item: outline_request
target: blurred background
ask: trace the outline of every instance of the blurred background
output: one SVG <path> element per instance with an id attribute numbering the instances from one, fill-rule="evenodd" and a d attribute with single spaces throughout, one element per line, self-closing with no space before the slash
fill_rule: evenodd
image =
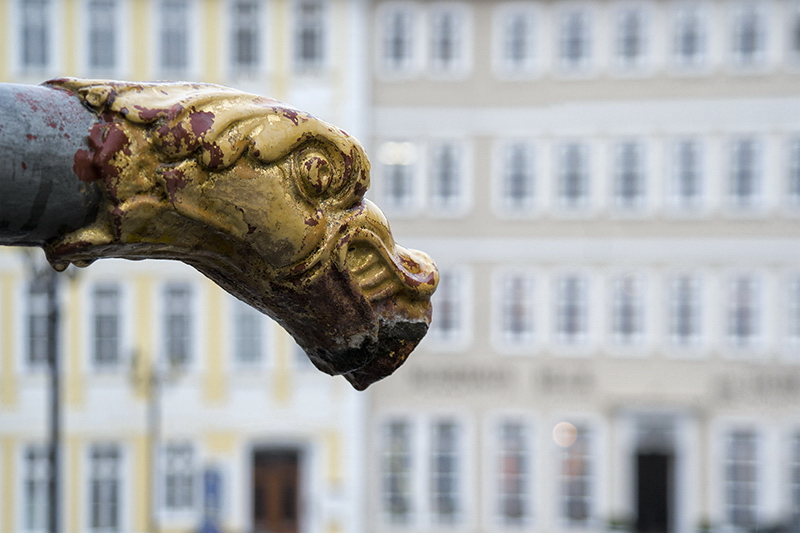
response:
<path id="1" fill-rule="evenodd" d="M 180 79 L 220 83 L 283 100 L 348 130 L 365 144 L 373 164 L 371 197 L 386 211 L 399 244 L 430 252 L 442 270 L 431 331 L 403 368 L 362 394 L 314 369 L 285 332 L 181 263 L 106 261 L 52 278 L 39 250 L 0 249 L 0 531 L 51 532 L 48 444 L 58 434 L 57 530 L 71 533 L 162 532 L 250 533 L 495 532 L 779 533 L 800 531 L 800 2 L 793 0 L 370 1 L 366 0 L 0 0 L 0 82 L 38 83 L 52 77 L 72 76 L 143 80 Z M 57 396 L 47 359 L 58 353 Z"/>

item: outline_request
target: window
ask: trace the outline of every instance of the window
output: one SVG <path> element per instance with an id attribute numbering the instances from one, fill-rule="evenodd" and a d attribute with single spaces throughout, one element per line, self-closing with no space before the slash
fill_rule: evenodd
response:
<path id="1" fill-rule="evenodd" d="M 594 512 L 593 505 L 593 492 L 592 487 L 594 472 L 594 468 L 591 451 L 591 435 L 585 426 L 577 426 L 574 442 L 563 449 L 561 458 L 560 479 L 561 518 L 568 524 L 574 526 L 584 526 L 589 524 Z"/>
<path id="2" fill-rule="evenodd" d="M 630 345 L 640 342 L 644 332 L 644 302 L 642 280 L 637 277 L 628 275 L 618 277 L 612 281 L 612 322 L 611 327 L 614 340 L 619 344 Z"/>
<path id="3" fill-rule="evenodd" d="M 52 53 L 53 40 L 52 29 L 56 26 L 52 23 L 51 16 L 52 7 L 50 0 L 20 0 L 19 8 L 20 12 L 20 64 L 23 70 L 39 70 L 49 68 L 53 62 Z"/>
<path id="4" fill-rule="evenodd" d="M 763 14 L 755 4 L 750 3 L 742 6 L 735 11 L 733 22 L 733 52 L 735 61 L 740 65 L 745 66 L 756 64 L 763 58 L 766 28 Z"/>
<path id="5" fill-rule="evenodd" d="M 562 13 L 560 23 L 560 58 L 562 68 L 569 71 L 580 70 L 588 67 L 591 52 L 590 48 L 591 42 L 589 14 L 586 10 L 573 9 Z"/>
<path id="6" fill-rule="evenodd" d="M 88 7 L 88 34 L 87 38 L 88 50 L 88 66 L 91 72 L 111 72 L 117 65 L 117 31 L 118 19 L 117 15 L 118 5 L 116 0 L 89 0 Z"/>
<path id="7" fill-rule="evenodd" d="M 464 162 L 464 150 L 460 143 L 453 142 L 443 142 L 435 144 L 432 148 L 432 154 L 430 181 L 430 197 L 431 205 L 438 214 L 452 214 L 463 207 L 465 197 L 464 184 L 464 174 L 466 170 Z"/>
<path id="8" fill-rule="evenodd" d="M 444 74 L 456 74 L 464 69 L 466 58 L 466 51 L 465 18 L 461 10 L 451 7 L 438 6 L 431 12 L 431 64 L 434 71 Z"/>
<path id="9" fill-rule="evenodd" d="M 499 39 L 499 55 L 501 71 L 507 75 L 523 75 L 532 73 L 535 65 L 536 39 L 535 16 L 532 10 L 521 7 L 516 6 L 504 10 L 500 13 L 497 28 Z"/>
<path id="10" fill-rule="evenodd" d="M 383 198 L 382 207 L 389 211 L 407 212 L 415 207 L 417 202 L 418 186 L 416 182 L 416 174 L 417 148 L 412 142 L 386 142 L 381 145 L 378 152 L 378 157 L 383 173 Z"/>
<path id="11" fill-rule="evenodd" d="M 800 345 L 800 276 L 796 276 L 789 282 L 787 298 L 787 332 L 790 343 L 794 345 Z"/>
<path id="12" fill-rule="evenodd" d="M 92 293 L 92 300 L 93 314 L 92 318 L 93 362 L 97 368 L 115 368 L 120 361 L 121 308 L 120 299 L 120 291 L 118 285 L 100 285 L 95 287 Z"/>
<path id="13" fill-rule="evenodd" d="M 587 205 L 589 194 L 589 159 L 588 146 L 581 142 L 570 142 L 561 146 L 559 156 L 559 175 L 558 194 L 561 205 L 568 208 L 579 208 Z"/>
<path id="14" fill-rule="evenodd" d="M 232 323 L 234 340 L 234 360 L 241 366 L 257 366 L 263 361 L 263 354 L 265 330 L 264 316 L 261 312 L 238 300 L 232 300 L 233 310 L 233 319 Z"/>
<path id="15" fill-rule="evenodd" d="M 678 208 L 694 208 L 700 206 L 703 189 L 702 176 L 702 157 L 700 141 L 686 139 L 675 142 L 673 160 L 672 192 L 675 204 Z"/>
<path id="16" fill-rule="evenodd" d="M 195 498 L 194 450 L 190 443 L 170 443 L 164 447 L 164 474 L 163 503 L 164 509 L 171 511 L 184 511 L 193 509 Z"/>
<path id="17" fill-rule="evenodd" d="M 642 65 L 646 50 L 646 37 L 645 15 L 643 10 L 639 8 L 627 8 L 620 10 L 617 20 L 617 32 L 616 49 L 618 61 L 622 67 L 634 67 Z"/>
<path id="18" fill-rule="evenodd" d="M 261 59 L 261 21 L 260 4 L 258 0 L 233 0 L 230 5 L 231 13 L 230 43 L 231 49 L 231 65 L 235 73 L 252 73 L 258 69 Z"/>
<path id="19" fill-rule="evenodd" d="M 670 304 L 669 315 L 669 331 L 671 342 L 677 346 L 688 346 L 697 344 L 700 340 L 702 319 L 701 312 L 701 303 L 700 282 L 699 278 L 688 275 L 680 275 L 673 279 L 669 288 L 670 293 L 669 300 Z"/>
<path id="20" fill-rule="evenodd" d="M 730 194 L 732 206 L 740 208 L 750 208 L 755 206 L 759 200 L 760 184 L 760 163 L 759 144 L 754 138 L 746 137 L 734 141 L 731 147 Z"/>
<path id="21" fill-rule="evenodd" d="M 676 12 L 674 32 L 674 48 L 676 61 L 679 66 L 686 67 L 700 66 L 704 60 L 706 48 L 706 21 L 699 7 L 686 4 Z"/>
<path id="22" fill-rule="evenodd" d="M 532 274 L 521 272 L 506 272 L 500 278 L 500 296 L 498 303 L 500 310 L 500 331 L 503 344 L 523 347 L 532 342 L 534 334 L 534 280 Z"/>
<path id="23" fill-rule="evenodd" d="M 533 144 L 523 141 L 508 142 L 502 149 L 502 209 L 514 212 L 526 211 L 532 208 L 535 197 L 535 152 Z"/>
<path id="24" fill-rule="evenodd" d="M 408 422 L 394 419 L 384 426 L 383 467 L 383 508 L 389 522 L 395 524 L 405 524 L 409 522 L 413 511 L 412 502 L 412 481 L 411 428 Z"/>
<path id="25" fill-rule="evenodd" d="M 463 336 L 467 327 L 465 320 L 465 303 L 463 293 L 464 285 L 466 281 L 464 274 L 458 270 L 441 269 L 439 285 L 431 300 L 437 311 L 437 319 L 431 322 L 429 335 L 438 341 L 450 341 L 459 339 Z"/>
<path id="26" fill-rule="evenodd" d="M 788 177 L 788 185 L 790 201 L 793 206 L 800 207 L 800 135 L 791 140 L 789 146 Z"/>
<path id="27" fill-rule="evenodd" d="M 496 511 L 501 523 L 505 525 L 514 526 L 524 525 L 529 522 L 532 514 L 530 494 L 532 484 L 530 462 L 532 458 L 530 447 L 530 440 L 526 426 L 522 422 L 512 421 L 505 421 L 500 425 L 498 438 L 499 442 L 498 450 L 497 477 L 497 506 Z"/>
<path id="28" fill-rule="evenodd" d="M 644 149 L 641 143 L 626 141 L 618 144 L 616 152 L 616 166 L 614 196 L 617 207 L 624 209 L 631 209 L 639 207 L 644 203 L 645 193 L 645 172 Z"/>
<path id="29" fill-rule="evenodd" d="M 121 532 L 123 528 L 121 521 L 121 451 L 118 445 L 109 444 L 91 446 L 89 458 L 89 473 L 90 477 L 89 490 L 89 522 L 90 530 L 94 533 L 112 533 Z"/>
<path id="30" fill-rule="evenodd" d="M 732 344 L 736 346 L 749 346 L 755 343 L 760 332 L 759 301 L 760 297 L 758 282 L 751 276 L 741 276 L 733 280 L 730 284 L 730 291 L 728 315 L 728 336 Z"/>
<path id="31" fill-rule="evenodd" d="M 800 524 L 800 433 L 795 433 L 791 440 L 789 477 L 790 475 L 790 524 Z"/>
<path id="32" fill-rule="evenodd" d="M 29 284 L 28 290 L 26 323 L 27 329 L 26 333 L 27 341 L 27 363 L 31 369 L 42 369 L 47 367 L 49 360 L 49 351 L 48 347 L 49 339 L 48 294 L 35 280 Z"/>
<path id="33" fill-rule="evenodd" d="M 193 331 L 192 322 L 192 291 L 188 285 L 180 284 L 169 284 L 164 291 L 164 312 L 163 319 L 164 335 L 163 333 L 165 354 L 171 365 L 184 366 L 190 362 L 191 356 Z"/>
<path id="34" fill-rule="evenodd" d="M 26 533 L 43 532 L 47 530 L 47 526 L 49 503 L 49 476 L 50 466 L 47 446 L 42 445 L 29 445 L 24 448 L 22 488 L 24 529 Z"/>
<path id="35" fill-rule="evenodd" d="M 382 16 L 383 38 L 381 42 L 383 63 L 384 68 L 390 72 L 407 72 L 413 69 L 414 61 L 415 27 L 416 23 L 414 13 L 407 7 L 393 6 L 385 11 Z"/>
<path id="36" fill-rule="evenodd" d="M 311 71 L 321 69 L 324 65 L 325 58 L 324 54 L 327 29 L 326 22 L 325 6 L 321 0 L 299 0 L 296 5 L 295 12 L 295 60 L 297 69 L 301 71 Z"/>
<path id="37" fill-rule="evenodd" d="M 460 434 L 458 425 L 453 420 L 442 420 L 434 423 L 432 433 L 431 478 L 431 511 L 434 521 L 441 524 L 452 524 L 458 522 L 462 511 L 460 470 L 459 459 L 459 440 Z"/>
<path id="38" fill-rule="evenodd" d="M 188 29 L 189 19 L 189 5 L 188 0 L 161 0 L 160 9 L 160 68 L 162 72 L 178 74 L 185 73 L 189 67 L 189 33 Z"/>
<path id="39" fill-rule="evenodd" d="M 757 527 L 758 523 L 757 509 L 758 483 L 758 471 L 757 440 L 754 431 L 732 431 L 727 440 L 725 478 L 726 492 L 726 518 L 731 525 L 747 530 Z"/>
<path id="40" fill-rule="evenodd" d="M 800 8 L 796 8 L 791 16 L 791 19 L 789 31 L 789 49 L 790 55 L 796 63 L 800 58 Z"/>
<path id="41" fill-rule="evenodd" d="M 576 275 L 567 275 L 559 279 L 556 287 L 557 295 L 556 306 L 556 331 L 560 341 L 570 344 L 576 344 L 584 341 L 588 332 L 588 320 L 587 283 L 585 279 Z"/>

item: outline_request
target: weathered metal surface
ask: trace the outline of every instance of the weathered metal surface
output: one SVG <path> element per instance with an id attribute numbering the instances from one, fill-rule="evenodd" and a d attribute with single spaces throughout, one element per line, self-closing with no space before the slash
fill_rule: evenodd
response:
<path id="1" fill-rule="evenodd" d="M 86 132 L 97 119 L 96 115 L 82 105 L 70 92 L 43 87 L 0 83 L 0 185 L 0 240 L 3 244 L 40 245 L 58 234 L 84 226 L 96 217 L 101 193 L 97 183 L 79 181 L 72 170 L 74 153 L 86 145 Z"/>
<path id="2" fill-rule="evenodd" d="M 44 247 L 51 265 L 62 271 L 70 262 L 82 267 L 101 257 L 178 259 L 192 266 L 241 299 L 273 317 L 289 331 L 319 369 L 330 374 L 342 374 L 359 390 L 399 368 L 425 333 L 431 318 L 430 298 L 439 278 L 434 264 L 426 254 L 396 246 L 382 211 L 363 197 L 369 185 L 369 162 L 360 144 L 343 131 L 280 102 L 214 85 L 178 83 L 131 83 L 100 80 L 63 79 L 47 82 L 48 90 L 70 93 L 97 117 L 87 128 L 87 144 L 75 149 L 69 166 L 78 182 L 98 186 L 102 196 L 94 220 L 47 241 Z"/>

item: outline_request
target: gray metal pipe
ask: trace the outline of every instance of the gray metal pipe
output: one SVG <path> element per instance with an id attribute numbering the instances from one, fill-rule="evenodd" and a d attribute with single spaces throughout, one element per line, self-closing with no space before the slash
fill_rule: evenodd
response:
<path id="1" fill-rule="evenodd" d="M 9 84 L 0 84 L 0 245 L 23 245 L 40 246 L 50 240 L 86 225 L 95 218 L 100 200 L 100 192 L 96 182 L 82 182 L 73 170 L 75 153 L 86 148 L 89 129 L 98 119 L 97 115 L 84 106 L 75 95 L 63 90 L 50 87 Z"/>

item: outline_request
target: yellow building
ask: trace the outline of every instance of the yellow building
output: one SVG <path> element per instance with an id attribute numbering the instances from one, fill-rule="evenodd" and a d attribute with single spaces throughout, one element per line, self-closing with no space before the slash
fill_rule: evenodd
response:
<path id="1" fill-rule="evenodd" d="M 288 335 L 272 321 L 238 302 L 187 266 L 172 262 L 107 260 L 71 275 L 60 275 L 62 415 L 60 523 L 64 532 L 195 531 L 216 499 L 222 531 L 361 532 L 361 451 L 362 399 L 343 379 L 327 377 L 314 369 Z M 0 0 L 0 82 L 39 83 L 52 77 L 73 76 L 142 80 L 183 79 L 225 84 L 290 102 L 358 135 L 363 127 L 364 85 L 362 3 L 327 0 Z M 45 301 L 32 289 L 30 257 L 15 248 L 0 251 L 0 531 L 41 532 L 47 527 L 47 447 L 49 390 L 44 335 Z"/>

